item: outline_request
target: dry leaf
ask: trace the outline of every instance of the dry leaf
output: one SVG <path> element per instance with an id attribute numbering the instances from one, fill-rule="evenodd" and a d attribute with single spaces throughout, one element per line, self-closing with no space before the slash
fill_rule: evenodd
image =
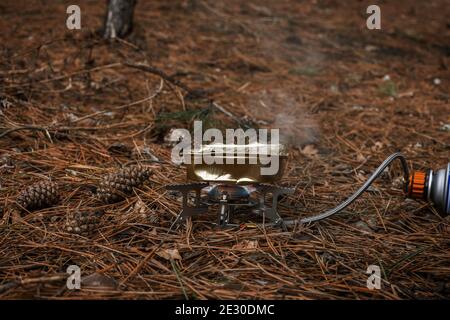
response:
<path id="1" fill-rule="evenodd" d="M 383 147 L 383 143 L 379 141 L 378 141 L 376 142 L 375 142 L 374 146 L 371 147 L 371 149 L 373 152 L 377 152 L 381 150 Z"/>
<path id="2" fill-rule="evenodd" d="M 179 253 L 178 249 L 174 248 L 176 249 L 164 249 L 157 252 L 156 254 L 161 257 L 167 260 L 181 260 L 182 258 Z"/>
<path id="3" fill-rule="evenodd" d="M 414 91 L 409 91 L 401 93 L 397 96 L 400 98 L 405 97 L 413 97 L 414 95 Z"/>
<path id="4" fill-rule="evenodd" d="M 110 290 L 114 290 L 117 286 L 117 282 L 112 278 L 108 276 L 98 273 L 94 273 L 84 277 L 83 277 L 81 281 L 82 287 L 86 287 L 99 289 Z"/>
<path id="5" fill-rule="evenodd" d="M 373 232 L 373 231 L 366 223 L 362 221 L 359 221 L 353 224 L 353 225 L 363 233 L 365 234 L 369 234 Z"/>
<path id="6" fill-rule="evenodd" d="M 367 160 L 366 157 L 365 157 L 360 153 L 358 153 L 357 156 L 356 160 L 359 162 L 365 162 Z"/>
<path id="7" fill-rule="evenodd" d="M 147 208 L 145 204 L 142 200 L 139 199 L 135 204 L 134 207 L 134 213 L 139 214 L 145 214 L 147 210 Z"/>
<path id="8" fill-rule="evenodd" d="M 310 144 L 308 145 L 307 145 L 300 150 L 302 154 L 308 157 L 317 157 L 318 153 L 318 150 L 314 147 L 315 146 Z"/>
<path id="9" fill-rule="evenodd" d="M 236 249 L 243 250 L 241 249 L 248 250 L 253 250 L 257 248 L 258 248 L 258 241 L 256 240 L 243 240 L 243 241 L 236 244 L 232 247 L 232 249 Z"/>

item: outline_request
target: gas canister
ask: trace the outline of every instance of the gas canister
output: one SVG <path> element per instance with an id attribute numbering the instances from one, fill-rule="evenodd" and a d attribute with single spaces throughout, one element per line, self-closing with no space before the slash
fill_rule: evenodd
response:
<path id="1" fill-rule="evenodd" d="M 410 175 L 407 193 L 409 198 L 420 199 L 431 202 L 439 212 L 446 214 L 450 214 L 450 163 L 448 163 L 446 167 L 438 170 L 435 172 L 431 169 L 424 171 L 415 171 Z"/>

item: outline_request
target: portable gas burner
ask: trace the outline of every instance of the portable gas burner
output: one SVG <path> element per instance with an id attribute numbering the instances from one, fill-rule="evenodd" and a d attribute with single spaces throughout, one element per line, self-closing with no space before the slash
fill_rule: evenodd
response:
<path id="1" fill-rule="evenodd" d="M 278 156 L 279 166 L 277 173 L 273 175 L 261 175 L 262 166 L 250 161 L 242 161 L 238 164 L 216 164 L 210 165 L 202 164 L 198 165 L 192 164 L 188 165 L 187 177 L 198 182 L 178 185 L 168 185 L 167 189 L 180 191 L 183 195 L 183 208 L 175 222 L 183 221 L 188 217 L 207 212 L 210 205 L 218 205 L 218 217 L 217 224 L 222 227 L 229 225 L 233 212 L 239 208 L 246 208 L 250 211 L 269 219 L 271 223 L 280 225 L 285 229 L 287 225 L 294 225 L 298 223 L 309 223 L 325 219 L 345 209 L 367 190 L 370 186 L 385 170 L 392 162 L 398 159 L 401 163 L 403 171 L 405 184 L 404 189 L 406 197 L 427 201 L 434 206 L 437 211 L 444 215 L 450 214 L 450 163 L 435 172 L 430 169 L 426 171 L 415 171 L 410 175 L 407 161 L 401 152 L 394 153 L 387 157 L 365 182 L 362 186 L 336 207 L 309 217 L 283 220 L 278 213 L 277 206 L 279 196 L 293 193 L 294 189 L 279 187 L 272 184 L 282 176 L 287 156 L 280 144 Z M 234 158 L 249 159 L 256 154 L 251 154 L 244 157 L 234 155 Z M 272 197 L 271 205 L 266 205 L 269 199 L 270 193 Z M 226 159 L 230 157 L 227 153 Z M 235 146 L 239 149 L 242 146 Z M 190 194 L 195 194 L 191 198 Z"/>
<path id="2" fill-rule="evenodd" d="M 207 213 L 211 206 L 218 207 L 217 225 L 221 227 L 229 226 L 233 213 L 241 209 L 261 216 L 273 223 L 284 227 L 283 220 L 277 211 L 278 200 L 281 195 L 292 194 L 294 189 L 275 186 L 274 182 L 280 179 L 284 170 L 287 155 L 282 145 L 277 145 L 276 151 L 271 151 L 270 156 L 278 158 L 278 171 L 272 175 L 263 175 L 261 170 L 264 166 L 256 161 L 259 153 L 248 152 L 248 145 L 225 145 L 228 150 L 232 148 L 238 151 L 244 148 L 245 152 L 228 153 L 222 157 L 222 163 L 207 164 L 203 161 L 199 164 L 194 164 L 194 157 L 199 155 L 212 154 L 208 148 L 217 148 L 218 146 L 205 145 L 199 150 L 191 153 L 191 164 L 186 164 L 187 170 L 187 179 L 195 181 L 191 183 L 170 185 L 166 186 L 167 189 L 182 192 L 182 210 L 174 223 L 184 222 L 188 217 L 196 215 Z M 270 144 L 268 150 L 272 150 Z"/>

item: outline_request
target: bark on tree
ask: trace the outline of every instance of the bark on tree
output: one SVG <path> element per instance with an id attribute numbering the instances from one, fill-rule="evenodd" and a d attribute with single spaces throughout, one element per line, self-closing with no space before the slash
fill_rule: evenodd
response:
<path id="1" fill-rule="evenodd" d="M 136 0 L 108 0 L 108 6 L 105 19 L 103 36 L 105 39 L 109 39 L 117 37 L 121 38 L 124 37 L 131 32 L 133 25 L 133 18 L 134 8 L 136 4 Z"/>

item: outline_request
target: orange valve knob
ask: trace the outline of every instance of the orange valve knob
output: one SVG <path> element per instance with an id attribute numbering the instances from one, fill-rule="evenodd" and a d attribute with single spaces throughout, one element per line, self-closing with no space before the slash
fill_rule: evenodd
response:
<path id="1" fill-rule="evenodd" d="M 426 199 L 427 197 L 427 187 L 428 173 L 421 171 L 415 171 L 410 175 L 408 189 L 408 195 L 410 198 L 419 199 Z"/>

